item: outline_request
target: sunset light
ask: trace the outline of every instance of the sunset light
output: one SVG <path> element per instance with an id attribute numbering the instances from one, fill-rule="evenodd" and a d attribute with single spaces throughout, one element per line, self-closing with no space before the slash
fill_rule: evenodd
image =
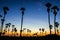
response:
<path id="1" fill-rule="evenodd" d="M 29 40 L 36 40 L 34 39 L 39 40 L 49 40 L 47 39 L 53 40 L 57 40 L 55 39 L 60 40 L 60 0 L 0 0 L 0 36 L 1 40 L 5 39 L 4 38 L 8 40 L 10 39 L 13 40 L 11 39 L 16 40 L 26 40 L 24 39 Z"/>

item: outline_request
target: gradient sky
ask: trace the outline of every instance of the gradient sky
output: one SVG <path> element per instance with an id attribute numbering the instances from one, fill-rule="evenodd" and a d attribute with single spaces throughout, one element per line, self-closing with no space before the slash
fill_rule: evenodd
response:
<path id="1" fill-rule="evenodd" d="M 16 26 L 19 31 L 20 29 L 21 24 L 20 26 L 21 22 L 21 13 L 20 8 L 23 7 L 27 10 L 25 10 L 24 19 L 23 28 L 25 28 L 29 29 L 33 31 L 39 31 L 39 28 L 45 28 L 45 30 L 49 30 L 48 23 L 48 14 L 46 10 L 45 4 L 48 2 L 49 2 L 53 5 L 51 6 L 57 5 L 59 8 L 60 9 L 60 0 L 0 0 L 0 14 L 3 15 L 4 14 L 3 9 L 4 6 L 7 6 L 10 10 L 9 9 L 7 16 L 6 14 L 6 19 L 5 24 L 10 22 L 11 23 L 15 25 L 15 28 Z M 60 11 L 59 11 L 57 15 L 57 22 L 59 22 L 60 24 Z M 52 11 L 51 13 L 51 23 L 53 26 L 53 19 L 54 17 Z M 59 27 L 60 29 L 60 26 Z"/>

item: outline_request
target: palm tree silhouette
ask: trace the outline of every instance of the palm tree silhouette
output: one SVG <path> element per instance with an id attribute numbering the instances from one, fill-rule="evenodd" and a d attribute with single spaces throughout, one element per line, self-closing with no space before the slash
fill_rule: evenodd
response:
<path id="1" fill-rule="evenodd" d="M 12 32 L 11 30 L 13 36 L 14 32 L 15 25 L 12 25 Z"/>
<path id="2" fill-rule="evenodd" d="M 38 32 L 37 32 L 33 34 L 33 36 L 37 36 Z"/>
<path id="3" fill-rule="evenodd" d="M 47 7 L 48 17 L 49 29 L 50 27 L 50 10 L 51 4 L 49 3 L 48 2 L 45 6 Z M 51 28 L 50 30 L 50 35 L 51 33 Z"/>
<path id="4" fill-rule="evenodd" d="M 52 25 L 48 26 L 50 27 L 50 33 L 53 26 Z"/>
<path id="5" fill-rule="evenodd" d="M 4 32 L 7 33 L 7 28 L 8 28 L 7 24 L 4 25 L 6 25 L 4 29 Z"/>
<path id="6" fill-rule="evenodd" d="M 22 29 L 23 23 L 23 19 L 25 8 L 21 7 L 23 8 L 20 9 L 22 12 L 21 24 L 20 36 L 21 38 L 22 34 Z"/>
<path id="7" fill-rule="evenodd" d="M 11 23 L 8 23 L 8 33 L 9 35 L 10 27 Z"/>
<path id="8" fill-rule="evenodd" d="M 25 28 L 23 28 L 23 31 L 27 29 Z"/>
<path id="9" fill-rule="evenodd" d="M 41 28 L 39 28 L 40 33 L 41 35 Z"/>
<path id="10" fill-rule="evenodd" d="M 5 28 L 3 33 L 6 34 L 6 31 Z"/>
<path id="11" fill-rule="evenodd" d="M 8 28 L 7 32 L 8 30 L 8 36 L 9 34 L 9 27 L 8 29 L 9 25 L 7 22 L 6 27 L 7 30 Z"/>
<path id="12" fill-rule="evenodd" d="M 16 27 L 15 29 L 14 27 L 14 37 L 16 35 L 17 31 Z"/>
<path id="13" fill-rule="evenodd" d="M 7 23 L 6 26 L 6 30 L 8 27 L 8 34 L 9 36 L 10 27 L 11 23 Z"/>
<path id="14" fill-rule="evenodd" d="M 57 30 L 58 30 L 59 23 L 57 22 L 55 22 L 55 26 L 57 29 L 56 31 L 59 32 Z"/>
<path id="15" fill-rule="evenodd" d="M 54 23 L 55 35 L 56 33 L 56 29 L 55 25 L 56 19 L 57 11 L 59 11 L 59 8 L 57 6 L 53 6 L 51 9 L 53 10 L 54 18 Z"/>
<path id="16" fill-rule="evenodd" d="M 47 32 L 48 31 L 45 31 L 45 36 Z"/>
<path id="17" fill-rule="evenodd" d="M 27 29 L 27 36 L 29 32 L 30 34 L 31 32 L 31 30 Z"/>
<path id="18" fill-rule="evenodd" d="M 8 24 L 4 24 L 6 25 L 5 28 L 5 29 L 7 33 Z"/>
<path id="19" fill-rule="evenodd" d="M 11 24 L 11 23 L 8 23 L 10 28 Z"/>
<path id="20" fill-rule="evenodd" d="M 57 33 L 59 36 L 59 30 L 57 28 Z"/>
<path id="21" fill-rule="evenodd" d="M 2 32 L 4 23 L 6 14 L 7 14 L 8 9 L 9 11 L 8 7 L 4 6 L 6 7 L 3 7 L 4 15 L 2 20 L 0 21 L 2 21 L 1 26 L 1 34 Z"/>
<path id="22" fill-rule="evenodd" d="M 39 28 L 39 31 L 41 31 L 41 28 Z"/>
<path id="23" fill-rule="evenodd" d="M 43 27 L 42 30 L 42 35 L 45 29 Z"/>

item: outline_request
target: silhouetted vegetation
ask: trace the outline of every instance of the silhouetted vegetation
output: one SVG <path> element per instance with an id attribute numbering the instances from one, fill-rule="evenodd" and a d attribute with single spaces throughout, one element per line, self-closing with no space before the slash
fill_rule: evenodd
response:
<path id="1" fill-rule="evenodd" d="M 15 25 L 10 24 L 12 23 L 7 23 L 4 25 L 6 14 L 7 14 L 7 11 L 9 11 L 9 8 L 5 6 L 4 8 L 3 6 L 4 16 L 0 15 L 1 20 L 0 18 L 1 22 L 1 26 L 0 39 L 3 40 L 3 39 L 10 40 L 8 39 L 13 40 L 18 40 L 16 39 L 21 40 L 60 40 L 59 31 L 58 26 L 59 28 L 59 22 L 55 21 L 57 20 L 56 17 L 57 13 L 59 10 L 58 6 L 56 6 L 50 7 L 53 5 L 50 3 L 45 4 L 46 8 L 47 6 L 48 18 L 48 23 L 50 32 L 51 33 L 46 35 L 46 32 L 48 31 L 45 31 L 45 28 L 41 28 L 37 29 L 39 30 L 39 35 L 41 35 L 42 32 L 42 36 L 39 36 L 38 37 L 38 32 L 33 33 L 33 35 L 32 36 L 28 36 L 31 34 L 32 30 L 25 28 L 23 28 L 23 19 L 25 8 L 23 6 L 20 10 L 22 11 L 21 14 L 22 12 L 21 23 L 20 36 L 16 36 L 18 35 L 18 31 L 17 33 L 18 30 L 16 26 L 15 28 Z M 54 26 L 53 26 L 50 22 L 50 11 L 52 10 L 54 17 Z M 26 29 L 27 31 L 27 35 L 26 36 L 22 36 L 22 31 L 23 33 Z M 55 27 L 54 28 L 55 34 L 52 34 L 52 30 L 51 30 L 53 27 Z M 5 26 L 4 30 L 3 28 Z M 10 31 L 12 33 L 10 34 Z M 9 36 L 11 35 L 12 35 L 13 36 Z M 58 32 L 58 36 L 57 34 Z M 8 35 L 6 35 L 7 33 Z M 43 35 L 44 33 L 45 35 Z M 11 29 L 10 30 L 10 28 L 11 28 Z M 30 34 L 29 35 L 29 33 L 30 33 Z"/>
<path id="2" fill-rule="evenodd" d="M 56 25 L 55 22 L 56 24 L 56 19 L 57 11 L 59 11 L 59 8 L 57 6 L 53 6 L 51 9 L 53 10 L 54 18 L 54 23 L 55 35 L 56 33 Z"/>

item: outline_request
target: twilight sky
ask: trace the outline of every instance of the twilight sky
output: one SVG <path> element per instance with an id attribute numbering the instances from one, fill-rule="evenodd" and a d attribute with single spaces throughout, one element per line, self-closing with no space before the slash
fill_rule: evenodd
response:
<path id="1" fill-rule="evenodd" d="M 27 10 L 25 10 L 24 19 L 23 28 L 25 28 L 29 29 L 33 31 L 39 31 L 39 28 L 45 28 L 45 30 L 49 30 L 48 23 L 48 14 L 46 10 L 45 4 L 48 2 L 49 2 L 53 5 L 51 6 L 57 5 L 59 8 L 60 9 L 60 0 L 0 0 L 0 14 L 3 15 L 4 14 L 3 9 L 4 6 L 6 6 L 10 9 L 7 13 L 6 17 L 5 24 L 10 22 L 11 23 L 15 25 L 15 28 L 16 26 L 19 31 L 20 29 L 21 24 L 20 26 L 21 22 L 21 12 L 20 8 L 23 7 Z M 53 26 L 54 17 L 53 13 L 51 11 L 51 23 Z M 57 22 L 59 22 L 60 24 L 60 13 L 59 15 L 60 12 L 60 11 L 59 11 L 57 15 Z M 1 23 L 0 22 L 0 24 L 1 24 Z M 60 26 L 59 27 L 60 29 Z"/>

